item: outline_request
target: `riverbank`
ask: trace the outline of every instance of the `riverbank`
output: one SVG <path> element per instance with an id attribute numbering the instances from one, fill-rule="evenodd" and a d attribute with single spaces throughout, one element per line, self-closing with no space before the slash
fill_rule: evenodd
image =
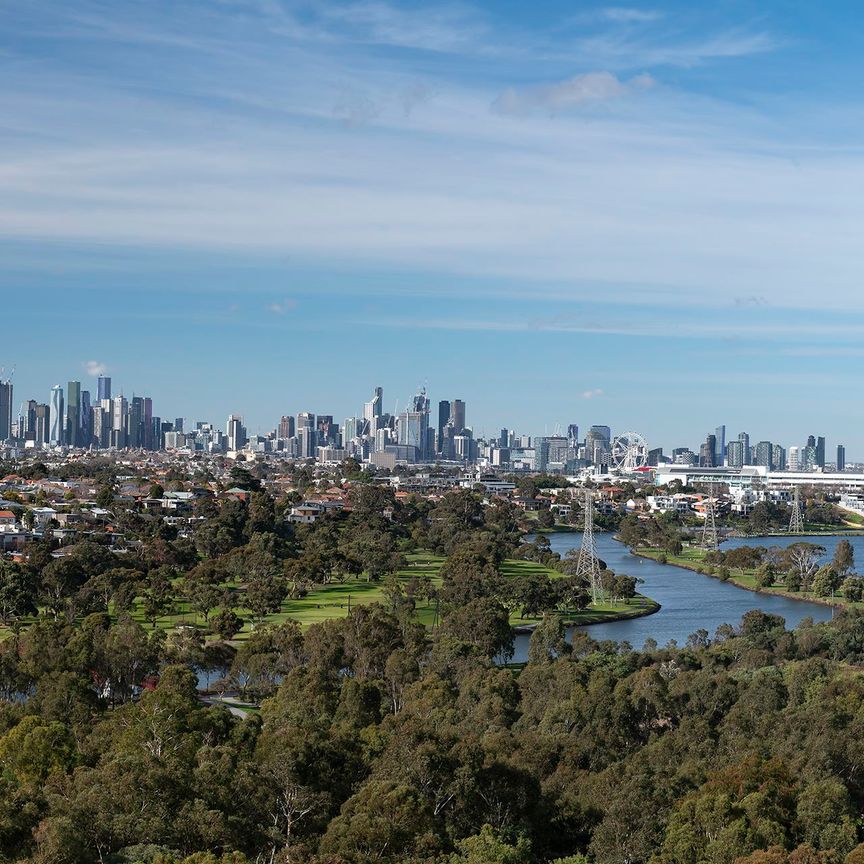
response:
<path id="1" fill-rule="evenodd" d="M 680 555 L 674 555 L 659 549 L 631 549 L 631 554 L 661 563 L 664 556 L 666 565 L 699 573 L 757 594 L 779 597 L 800 602 L 807 602 L 828 607 L 843 607 L 864 608 L 864 603 L 849 603 L 843 596 L 827 597 L 820 597 L 809 591 L 792 592 L 783 587 L 775 585 L 768 587 L 759 586 L 756 582 L 755 570 L 728 569 L 728 579 L 721 579 L 715 565 L 704 563 L 705 550 L 697 547 L 686 547 Z"/>
<path id="2" fill-rule="evenodd" d="M 563 622 L 569 627 L 609 623 L 644 617 L 656 613 L 662 608 L 660 603 L 651 598 L 641 594 L 637 594 L 628 601 L 622 601 L 618 603 L 600 604 L 596 607 L 583 609 L 577 612 L 561 615 Z M 515 632 L 520 633 L 532 633 L 538 624 L 540 620 L 511 619 Z"/>

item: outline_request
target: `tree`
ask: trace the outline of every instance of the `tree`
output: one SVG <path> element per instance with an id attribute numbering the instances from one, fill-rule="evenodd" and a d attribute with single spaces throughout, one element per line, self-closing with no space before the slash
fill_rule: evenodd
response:
<path id="1" fill-rule="evenodd" d="M 210 621 L 210 626 L 213 632 L 217 633 L 221 639 L 228 641 L 240 632 L 243 626 L 243 619 L 232 610 L 223 608 L 217 611 Z"/>
<path id="2" fill-rule="evenodd" d="M 152 499 L 162 499 L 164 495 L 165 491 L 163 487 L 158 483 L 155 482 L 151 484 L 148 497 Z"/>
<path id="3" fill-rule="evenodd" d="M 519 837 L 515 846 L 505 841 L 490 825 L 484 824 L 478 834 L 467 837 L 457 843 L 458 852 L 451 854 L 448 864 L 525 864 L 532 859 L 530 853 L 530 844 L 525 837 Z"/>
<path id="4" fill-rule="evenodd" d="M 533 664 L 549 662 L 563 656 L 567 656 L 573 648 L 566 640 L 566 627 L 561 616 L 547 613 L 532 632 L 528 652 L 528 662 Z"/>
<path id="5" fill-rule="evenodd" d="M 286 596 L 286 589 L 284 581 L 277 577 L 261 575 L 252 580 L 247 584 L 245 594 L 245 605 L 253 614 L 254 619 L 258 622 L 262 621 L 266 615 L 277 612 Z"/>
<path id="6" fill-rule="evenodd" d="M 794 543 L 787 547 L 781 555 L 781 561 L 786 570 L 793 572 L 797 575 L 801 590 L 810 590 L 810 584 L 818 568 L 818 563 L 826 551 L 824 547 L 814 544 L 802 541 Z"/>
<path id="7" fill-rule="evenodd" d="M 864 579 L 857 576 L 848 576 L 842 584 L 842 591 L 847 601 L 854 603 L 860 603 L 864 597 Z"/>
<path id="8" fill-rule="evenodd" d="M 513 633 L 506 608 L 494 599 L 484 597 L 469 601 L 463 606 L 455 608 L 447 613 L 442 624 L 441 631 L 476 647 L 482 655 L 491 659 L 500 656 L 507 660 L 513 654 Z"/>
<path id="9" fill-rule="evenodd" d="M 172 573 L 169 568 L 158 568 L 149 573 L 140 584 L 139 595 L 142 602 L 142 610 L 146 618 L 155 630 L 158 618 L 169 612 L 173 605 L 174 599 L 174 590 L 170 577 Z"/>
<path id="10" fill-rule="evenodd" d="M 35 584 L 32 576 L 17 564 L 0 559 L 0 622 L 8 626 L 23 616 L 35 614 L 36 610 L 36 595 Z"/>
<path id="11" fill-rule="evenodd" d="M 817 596 L 822 597 L 832 596 L 840 586 L 840 577 L 838 573 L 831 564 L 826 564 L 819 568 L 813 578 L 812 583 L 812 590 Z"/>
<path id="12" fill-rule="evenodd" d="M 772 561 L 768 560 L 762 563 L 756 570 L 755 578 L 757 586 L 761 588 L 769 588 L 773 586 L 777 577 L 777 572 L 776 567 Z"/>
<path id="13" fill-rule="evenodd" d="M 851 543 L 844 537 L 838 544 L 835 550 L 832 563 L 836 572 L 843 578 L 854 568 L 854 550 Z"/>
<path id="14" fill-rule="evenodd" d="M 96 502 L 99 507 L 103 509 L 108 509 L 112 507 L 114 502 L 114 493 L 112 487 L 109 485 L 104 485 L 99 487 L 96 497 Z"/>
<path id="15" fill-rule="evenodd" d="M 182 584 L 182 591 L 192 608 L 204 618 L 206 624 L 209 619 L 210 611 L 219 604 L 223 592 L 219 586 L 220 575 L 217 569 L 212 566 L 213 562 L 208 561 L 200 564 L 185 577 Z"/>

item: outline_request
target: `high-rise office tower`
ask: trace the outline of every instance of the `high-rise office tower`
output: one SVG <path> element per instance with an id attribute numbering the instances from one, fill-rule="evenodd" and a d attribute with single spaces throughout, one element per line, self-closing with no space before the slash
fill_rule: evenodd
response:
<path id="1" fill-rule="evenodd" d="M 109 400 L 112 398 L 111 387 L 111 378 L 106 376 L 99 376 L 97 380 L 97 401 L 101 403 L 104 400 Z"/>
<path id="2" fill-rule="evenodd" d="M 246 442 L 246 431 L 243 426 L 242 416 L 233 414 L 228 417 L 226 427 L 227 447 L 229 451 L 236 451 L 242 449 Z"/>
<path id="3" fill-rule="evenodd" d="M 826 450 L 825 439 L 823 436 L 819 436 L 816 440 L 816 445 L 815 464 L 820 468 L 824 468 L 826 461 Z"/>
<path id="4" fill-rule="evenodd" d="M 315 414 L 310 412 L 300 412 L 297 416 L 297 436 L 300 440 L 300 458 L 315 458 L 317 451 L 317 435 L 315 425 Z"/>
<path id="5" fill-rule="evenodd" d="M 736 439 L 729 442 L 727 446 L 727 463 L 729 467 L 736 468 L 741 468 L 745 464 L 744 443 L 740 439 Z"/>
<path id="6" fill-rule="evenodd" d="M 369 423 L 372 428 L 372 434 L 374 434 L 374 429 L 376 425 L 375 421 L 381 416 L 383 407 L 383 388 L 377 386 L 373 392 L 372 399 L 365 403 L 364 408 L 364 419 Z"/>
<path id="7" fill-rule="evenodd" d="M 66 398 L 65 431 L 65 443 L 72 447 L 80 447 L 81 407 L 81 381 L 69 381 L 67 385 Z"/>
<path id="8" fill-rule="evenodd" d="M 13 385 L 11 380 L 0 380 L 0 442 L 5 441 L 11 437 L 12 431 L 13 395 Z"/>
<path id="9" fill-rule="evenodd" d="M 773 443 L 769 441 L 761 441 L 757 443 L 755 450 L 755 464 L 766 468 L 770 471 L 773 467 Z"/>
<path id="10" fill-rule="evenodd" d="M 24 427 L 23 434 L 19 432 L 20 437 L 27 441 L 36 441 L 36 412 L 37 404 L 35 400 L 29 400 L 23 405 L 24 421 Z"/>
<path id="11" fill-rule="evenodd" d="M 49 444 L 53 446 L 61 446 L 64 442 L 64 421 L 65 415 L 64 392 L 62 386 L 58 384 L 51 389 L 50 398 L 50 421 Z"/>
<path id="12" fill-rule="evenodd" d="M 578 424 L 572 423 L 567 426 L 567 436 L 571 447 L 577 447 L 579 440 L 579 428 Z"/>
<path id="13" fill-rule="evenodd" d="M 450 420 L 450 412 L 451 404 L 449 400 L 441 400 L 438 404 L 438 412 L 436 450 L 440 455 L 444 449 L 444 430 Z"/>
<path id="14" fill-rule="evenodd" d="M 716 437 L 712 434 L 707 435 L 705 443 L 702 444 L 700 448 L 699 461 L 700 467 L 714 467 L 714 462 L 716 451 Z"/>
<path id="15" fill-rule="evenodd" d="M 726 428 L 725 424 L 720 424 L 715 431 L 715 451 L 714 462 L 715 466 L 723 466 L 726 454 Z"/>
<path id="16" fill-rule="evenodd" d="M 180 433 L 184 433 L 184 418 L 180 417 L 174 419 L 173 426 L 173 431 Z"/>
<path id="17" fill-rule="evenodd" d="M 357 417 L 352 417 L 348 418 L 345 418 L 342 428 L 343 446 L 347 446 L 353 440 L 358 437 L 358 428 L 361 424 Z"/>
<path id="18" fill-rule="evenodd" d="M 143 402 L 142 432 L 141 437 L 143 447 L 148 450 L 153 450 L 157 431 L 154 426 L 153 405 L 151 397 L 144 397 Z"/>
<path id="19" fill-rule="evenodd" d="M 80 437 L 79 446 L 84 447 L 90 447 L 92 442 L 92 419 L 91 396 L 89 390 L 81 390 L 81 397 L 80 420 Z"/>
<path id="20" fill-rule="evenodd" d="M 295 421 L 293 416 L 285 415 L 280 418 L 277 437 L 286 440 L 295 436 Z"/>
<path id="21" fill-rule="evenodd" d="M 398 420 L 398 444 L 415 448 L 415 458 L 422 463 L 430 458 L 429 445 L 430 441 L 429 430 L 429 401 L 424 388 L 423 388 L 412 398 L 411 409 L 400 414 Z M 452 408 L 451 404 L 451 417 L 449 425 L 453 426 Z"/>
<path id="22" fill-rule="evenodd" d="M 750 448 L 750 438 L 749 434 L 745 432 L 740 432 L 737 439 L 742 443 L 743 451 L 743 465 L 748 465 L 752 464 L 752 454 Z"/>
<path id="23" fill-rule="evenodd" d="M 846 454 L 845 447 L 842 443 L 837 445 L 836 460 L 836 469 L 839 473 L 845 471 L 846 463 Z"/>
<path id="24" fill-rule="evenodd" d="M 586 459 L 594 465 L 598 465 L 604 462 L 608 457 L 608 453 L 611 443 L 611 432 L 610 427 L 601 425 L 595 425 L 590 427 L 585 440 Z"/>
<path id="25" fill-rule="evenodd" d="M 143 437 L 144 415 L 144 401 L 142 397 L 133 396 L 128 405 L 128 410 L 126 418 L 126 446 L 132 449 L 138 449 L 144 447 Z"/>
<path id="26" fill-rule="evenodd" d="M 779 444 L 774 444 L 772 454 L 772 467 L 774 471 L 784 471 L 787 469 L 786 450 Z"/>
<path id="27" fill-rule="evenodd" d="M 50 440 L 51 412 L 49 404 L 44 403 L 36 404 L 35 413 L 35 435 L 34 439 L 37 445 L 44 446 L 48 444 Z"/>
<path id="28" fill-rule="evenodd" d="M 795 472 L 800 470 L 800 447 L 793 445 L 788 448 L 788 458 L 787 462 L 789 471 Z"/>
<path id="29" fill-rule="evenodd" d="M 127 439 L 126 435 L 127 427 L 128 402 L 122 394 L 107 402 L 111 408 L 111 446 L 117 449 L 124 449 L 127 445 Z"/>
<path id="30" fill-rule="evenodd" d="M 450 423 L 452 424 L 457 435 L 461 434 L 466 427 L 466 410 L 465 401 L 458 399 L 451 401 L 450 412 Z"/>

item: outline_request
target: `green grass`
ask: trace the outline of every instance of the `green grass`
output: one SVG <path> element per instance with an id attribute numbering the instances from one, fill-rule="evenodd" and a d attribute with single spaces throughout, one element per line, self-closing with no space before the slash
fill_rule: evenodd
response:
<path id="1" fill-rule="evenodd" d="M 304 629 L 315 623 L 348 617 L 349 608 L 375 603 L 388 604 L 381 582 L 371 582 L 363 578 L 353 578 L 341 583 L 335 582 L 325 585 L 315 585 L 305 597 L 284 600 L 279 611 L 265 617 L 262 624 L 277 624 L 290 620 L 297 621 Z M 660 608 L 653 600 L 638 595 L 628 602 L 606 603 L 587 609 L 561 613 L 568 623 L 586 624 L 650 614 Z M 208 627 L 203 616 L 195 612 L 186 600 L 179 596 L 182 586 L 182 577 L 174 582 L 178 595 L 171 612 L 156 619 L 154 628 L 169 631 L 181 626 L 193 626 L 207 633 Z M 396 574 L 404 586 L 414 577 L 429 576 L 435 589 L 441 586 L 440 571 L 445 559 L 427 552 L 406 554 L 406 566 Z M 553 579 L 562 578 L 563 574 L 532 561 L 509 559 L 502 564 L 501 573 L 507 578 L 541 575 Z M 415 619 L 428 628 L 435 624 L 436 602 L 423 600 L 417 603 Z M 250 611 L 241 605 L 235 610 L 244 620 L 244 626 L 234 639 L 241 641 L 248 639 L 253 630 Z M 153 625 L 145 615 L 139 599 L 133 606 L 131 617 L 149 630 Z M 527 626 L 538 623 L 540 617 L 524 618 L 515 612 L 510 618 L 513 626 Z M 6 628 L 0 628 L 0 640 L 12 632 Z M 225 588 L 239 590 L 236 584 L 225 584 Z M 22 621 L 22 627 L 32 622 Z"/>

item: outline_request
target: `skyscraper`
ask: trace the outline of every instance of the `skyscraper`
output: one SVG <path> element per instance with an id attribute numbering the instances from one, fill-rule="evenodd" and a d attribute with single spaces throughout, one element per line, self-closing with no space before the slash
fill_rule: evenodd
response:
<path id="1" fill-rule="evenodd" d="M 772 454 L 772 470 L 777 471 L 785 471 L 787 467 L 786 453 L 785 449 L 779 444 L 774 444 Z"/>
<path id="2" fill-rule="evenodd" d="M 382 415 L 383 395 L 383 387 L 376 387 L 373 392 L 373 396 L 364 406 L 364 418 L 370 425 L 370 434 L 374 434 L 375 429 L 377 425 L 376 421 Z"/>
<path id="3" fill-rule="evenodd" d="M 5 441 L 11 437 L 12 426 L 13 386 L 11 380 L 0 380 L 0 442 Z M 22 434 L 19 429 L 19 436 Z"/>
<path id="4" fill-rule="evenodd" d="M 429 449 L 429 401 L 424 388 L 419 391 L 412 399 L 411 410 L 407 410 L 399 415 L 398 422 L 398 444 L 415 448 L 415 457 L 417 461 L 423 462 L 428 460 L 431 456 Z M 450 426 L 453 420 L 451 405 L 451 413 Z"/>
<path id="5" fill-rule="evenodd" d="M 64 420 L 65 416 L 64 393 L 62 386 L 58 384 L 51 389 L 50 398 L 50 421 L 49 444 L 52 446 L 61 446 L 64 442 Z"/>
<path id="6" fill-rule="evenodd" d="M 295 431 L 295 421 L 293 416 L 285 415 L 280 418 L 279 426 L 277 433 L 277 437 L 281 439 L 288 439 L 294 437 Z"/>
<path id="7" fill-rule="evenodd" d="M 726 454 L 726 427 L 724 423 L 715 428 L 715 451 L 714 462 L 715 466 L 723 466 Z"/>
<path id="8" fill-rule="evenodd" d="M 41 403 L 36 405 L 34 413 L 35 415 L 34 439 L 37 445 L 44 446 L 48 444 L 50 439 L 51 411 L 49 404 Z"/>
<path id="9" fill-rule="evenodd" d="M 762 466 L 770 470 L 773 468 L 773 443 L 769 441 L 761 441 L 756 445 L 755 452 L 755 465 Z"/>
<path id="10" fill-rule="evenodd" d="M 127 438 L 126 436 L 127 424 L 126 416 L 128 412 L 128 402 L 122 394 L 105 403 L 111 406 L 111 445 L 117 449 L 124 449 L 127 445 Z"/>
<path id="11" fill-rule="evenodd" d="M 109 400 L 112 398 L 111 389 L 111 378 L 106 376 L 99 376 L 97 380 L 97 401 L 101 403 L 104 400 Z"/>
<path id="12" fill-rule="evenodd" d="M 441 400 L 438 404 L 437 438 L 436 443 L 437 452 L 440 454 L 444 451 L 444 428 L 448 425 L 450 418 L 450 400 Z"/>
<path id="13" fill-rule="evenodd" d="M 300 440 L 300 458 L 315 458 L 317 451 L 317 432 L 315 426 L 315 414 L 308 412 L 300 412 L 297 416 L 297 435 Z M 370 403 L 366 403 L 368 408 Z M 380 391 L 381 387 L 376 389 Z"/>
<path id="14" fill-rule="evenodd" d="M 716 437 L 712 434 L 707 435 L 705 443 L 702 444 L 700 448 L 699 461 L 700 467 L 714 467 L 714 462 L 716 451 Z"/>
<path id="15" fill-rule="evenodd" d="M 820 468 L 824 468 L 826 463 L 825 446 L 825 439 L 823 436 L 819 436 L 816 440 L 815 464 Z"/>
<path id="16" fill-rule="evenodd" d="M 743 465 L 748 465 L 752 463 L 752 455 L 750 449 L 750 439 L 749 434 L 745 432 L 740 432 L 737 439 L 742 443 L 743 451 Z"/>
<path id="17" fill-rule="evenodd" d="M 227 447 L 229 451 L 236 451 L 241 449 L 246 443 L 246 431 L 243 426 L 243 421 L 241 416 L 232 414 L 228 418 L 226 426 Z"/>
<path id="18" fill-rule="evenodd" d="M 80 447 L 81 409 L 81 381 L 69 381 L 67 386 L 66 397 L 65 432 L 65 443 L 72 447 Z"/>
<path id="19" fill-rule="evenodd" d="M 727 463 L 729 467 L 736 468 L 741 468 L 745 464 L 744 447 L 744 443 L 739 439 L 729 441 L 727 448 Z"/>
<path id="20" fill-rule="evenodd" d="M 450 421 L 457 435 L 461 434 L 466 427 L 466 410 L 465 401 L 458 399 L 451 401 L 450 412 Z"/>
<path id="21" fill-rule="evenodd" d="M 845 447 L 842 443 L 837 445 L 836 460 L 836 469 L 839 473 L 845 471 L 846 463 L 846 454 Z"/>
<path id="22" fill-rule="evenodd" d="M 80 420 L 80 435 L 79 446 L 83 447 L 87 447 L 91 446 L 92 440 L 92 418 L 91 395 L 89 390 L 81 390 L 81 397 Z"/>
<path id="23" fill-rule="evenodd" d="M 611 443 L 611 431 L 610 427 L 602 425 L 592 425 L 586 435 L 585 446 L 586 453 L 585 454 L 587 460 L 596 465 L 598 465 L 608 458 L 608 453 Z"/>

